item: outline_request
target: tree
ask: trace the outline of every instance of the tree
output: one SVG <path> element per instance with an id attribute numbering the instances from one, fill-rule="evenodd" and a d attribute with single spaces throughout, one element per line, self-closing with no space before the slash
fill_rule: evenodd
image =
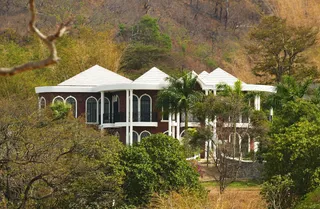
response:
<path id="1" fill-rule="evenodd" d="M 276 176 L 275 176 L 271 179 L 270 180 L 263 183 L 261 193 L 263 197 L 266 201 L 268 205 L 268 208 L 273 209 L 281 209 L 290 208 L 292 205 L 295 198 L 291 192 L 293 186 L 293 182 L 289 175 L 281 176 L 282 175 L 278 175 Z"/>
<path id="2" fill-rule="evenodd" d="M 285 20 L 274 16 L 270 16 L 268 17 L 264 17 L 258 26 L 251 30 L 250 35 L 250 45 L 247 46 L 248 52 L 253 58 L 255 66 L 253 69 L 254 73 L 259 76 L 267 77 L 267 82 L 276 81 L 278 84 L 281 80 L 283 75 L 288 75 L 297 76 L 297 78 L 305 77 L 307 75 L 311 75 L 316 76 L 317 74 L 316 68 L 309 63 L 304 53 L 306 51 L 316 44 L 318 29 L 307 27 L 292 27 L 287 25 Z"/>
<path id="3" fill-rule="evenodd" d="M 4 195 L 8 206 L 16 208 L 73 208 L 96 207 L 111 208 L 115 199 L 117 204 L 121 203 L 122 195 L 122 178 L 124 174 L 120 165 L 119 154 L 123 145 L 115 138 L 107 136 L 101 136 L 99 132 L 90 128 L 86 128 L 84 124 L 77 120 L 70 117 L 53 120 L 50 110 L 36 111 L 27 104 L 35 104 L 33 100 L 25 102 L 13 99 L 9 101 L 1 100 L 0 123 L 0 190 Z"/>
<path id="4" fill-rule="evenodd" d="M 298 81 L 294 78 L 291 76 L 284 75 L 286 76 L 283 76 L 281 82 L 276 85 L 276 93 L 272 94 L 267 98 L 267 102 L 269 107 L 273 107 L 276 112 L 276 116 L 279 112 L 280 115 L 283 105 L 290 101 L 294 101 L 297 99 L 302 98 L 308 95 L 308 92 L 313 79 L 308 79 L 308 78 L 303 81 Z"/>
<path id="5" fill-rule="evenodd" d="M 142 139 L 141 143 L 134 146 L 126 148 L 123 153 L 122 162 L 126 175 L 124 185 L 124 190 L 126 201 L 126 203 L 139 205 L 148 203 L 153 193 L 161 194 L 166 193 L 169 191 L 176 191 L 178 192 L 183 189 L 199 192 L 203 192 L 202 188 L 198 180 L 199 175 L 196 171 L 186 160 L 183 149 L 178 140 L 163 134 L 156 134 Z"/>
<path id="6" fill-rule="evenodd" d="M 195 76 L 190 72 L 188 73 L 183 73 L 182 77 L 179 78 L 175 77 L 168 77 L 169 85 L 168 87 L 163 89 L 158 92 L 157 99 L 157 108 L 162 109 L 166 113 L 184 113 L 185 119 L 185 130 L 188 130 L 188 120 L 189 114 L 193 105 L 198 99 L 202 97 L 203 93 L 196 90 L 197 76 Z"/>
<path id="7" fill-rule="evenodd" d="M 292 125 L 288 125 L 282 132 L 272 135 L 270 139 L 267 153 L 264 155 L 266 160 L 265 171 L 267 178 L 271 178 L 276 175 L 286 175 L 290 173 L 294 184 L 293 192 L 298 196 L 302 196 L 316 187 L 319 186 L 319 172 L 320 162 L 319 158 L 320 154 L 320 139 L 319 116 L 316 121 L 302 118 L 297 122 Z"/>
<path id="8" fill-rule="evenodd" d="M 0 68 L 0 75 L 13 75 L 24 71 L 36 69 L 43 68 L 50 65 L 55 64 L 59 61 L 59 58 L 57 54 L 57 51 L 55 43 L 56 40 L 64 35 L 67 30 L 67 28 L 70 24 L 72 20 L 70 20 L 65 23 L 61 23 L 57 30 L 54 34 L 48 36 L 43 34 L 36 26 L 36 13 L 35 4 L 34 0 L 29 0 L 29 8 L 31 15 L 31 19 L 29 25 L 30 30 L 38 36 L 40 40 L 44 42 L 48 48 L 50 53 L 50 54 L 47 59 L 41 60 L 42 61 L 32 62 L 26 63 L 22 65 L 9 68 Z"/>
<path id="9" fill-rule="evenodd" d="M 220 193 L 223 193 L 228 185 L 237 179 L 238 173 L 241 166 L 241 160 L 243 152 L 241 145 L 242 137 L 246 137 L 251 132 L 255 132 L 256 136 L 262 134 L 261 132 L 251 131 L 260 128 L 260 126 L 265 124 L 260 122 L 266 120 L 266 117 L 255 117 L 254 123 L 251 124 L 251 128 L 247 127 L 237 128 L 237 124 L 241 116 L 246 117 L 250 117 L 252 112 L 246 97 L 242 91 L 241 82 L 237 80 L 233 87 L 222 84 L 217 86 L 219 91 L 217 95 L 209 95 L 205 97 L 203 101 L 198 102 L 194 107 L 194 114 L 197 115 L 203 124 L 206 118 L 210 121 L 214 121 L 214 127 L 215 131 L 213 139 L 209 137 L 209 134 L 202 134 L 213 128 L 210 126 L 199 128 L 199 133 L 194 135 L 193 139 L 191 139 L 191 143 L 198 146 L 203 146 L 205 141 L 210 140 L 214 144 L 216 153 L 212 153 L 211 156 L 216 169 L 216 175 L 214 175 L 220 186 Z"/>
<path id="10" fill-rule="evenodd" d="M 146 15 L 142 17 L 139 23 L 135 25 L 131 28 L 127 28 L 125 25 L 121 24 L 120 29 L 119 35 L 125 39 L 131 42 L 124 52 L 124 54 L 121 59 L 120 68 L 129 70 L 133 69 L 137 70 L 142 68 L 146 66 L 152 62 L 156 61 L 166 56 L 171 49 L 171 39 L 167 34 L 161 33 L 159 26 L 156 19 Z"/>

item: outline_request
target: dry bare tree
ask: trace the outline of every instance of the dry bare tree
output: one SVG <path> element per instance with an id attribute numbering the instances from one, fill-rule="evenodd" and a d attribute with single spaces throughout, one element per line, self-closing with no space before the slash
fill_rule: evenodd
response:
<path id="1" fill-rule="evenodd" d="M 43 68 L 50 65 L 55 64 L 59 61 L 60 57 L 59 59 L 57 51 L 55 44 L 55 41 L 66 33 L 71 22 L 71 19 L 64 23 L 61 23 L 55 33 L 48 35 L 43 34 L 37 27 L 36 24 L 36 13 L 35 1 L 33 0 L 29 0 L 29 8 L 31 15 L 31 19 L 29 23 L 29 27 L 31 31 L 32 32 L 36 34 L 47 46 L 49 50 L 50 54 L 46 59 L 41 60 L 33 62 L 30 62 L 17 66 L 5 68 L 0 68 L 0 75 L 4 76 L 7 75 L 13 75 L 22 72 L 35 69 Z"/>

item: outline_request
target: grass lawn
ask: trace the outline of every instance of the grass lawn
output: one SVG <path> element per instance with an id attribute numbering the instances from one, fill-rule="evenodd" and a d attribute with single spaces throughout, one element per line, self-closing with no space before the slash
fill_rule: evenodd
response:
<path id="1" fill-rule="evenodd" d="M 254 188 L 259 189 L 260 185 L 258 182 L 254 181 L 237 181 L 232 183 L 226 188 L 236 188 L 241 189 Z M 201 184 L 205 187 L 218 187 L 219 185 L 219 183 L 215 181 L 212 181 L 208 182 L 202 182 Z"/>

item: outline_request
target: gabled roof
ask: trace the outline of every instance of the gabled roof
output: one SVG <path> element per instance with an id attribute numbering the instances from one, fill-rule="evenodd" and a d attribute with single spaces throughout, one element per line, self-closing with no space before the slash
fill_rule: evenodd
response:
<path id="1" fill-rule="evenodd" d="M 235 82 L 239 79 L 229 73 L 225 71 L 220 68 L 217 68 L 208 75 L 202 78 L 202 80 L 205 84 L 206 85 L 216 85 L 222 83 L 224 83 L 228 85 L 234 85 Z M 245 84 L 244 82 L 241 83 Z"/>
<path id="2" fill-rule="evenodd" d="M 208 75 L 210 74 L 206 71 L 202 71 L 198 76 L 201 80 L 202 79 Z"/>
<path id="3" fill-rule="evenodd" d="M 113 72 L 102 67 L 98 65 L 96 65 L 84 71 L 65 81 L 57 85 L 62 86 L 96 86 L 110 84 L 125 84 L 133 82 L 131 80 Z"/>
<path id="4" fill-rule="evenodd" d="M 149 84 L 160 85 L 164 85 L 168 84 L 168 81 L 165 79 L 169 77 L 169 75 L 168 75 L 157 68 L 155 67 L 153 67 L 153 68 L 146 72 L 138 78 L 132 82 L 134 83 L 132 84 Z"/>

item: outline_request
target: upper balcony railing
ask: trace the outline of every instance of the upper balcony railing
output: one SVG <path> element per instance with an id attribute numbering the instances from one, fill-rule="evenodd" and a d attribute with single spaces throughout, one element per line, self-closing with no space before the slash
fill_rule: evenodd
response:
<path id="1" fill-rule="evenodd" d="M 133 115 L 133 122 L 157 122 L 158 120 L 158 113 L 156 112 L 144 113 L 146 112 L 134 112 Z M 103 123 L 113 123 L 122 122 L 126 122 L 126 112 L 119 112 L 117 113 L 111 113 L 113 114 L 108 113 L 104 113 L 103 118 Z M 99 114 L 99 123 L 101 123 L 101 117 Z"/>

